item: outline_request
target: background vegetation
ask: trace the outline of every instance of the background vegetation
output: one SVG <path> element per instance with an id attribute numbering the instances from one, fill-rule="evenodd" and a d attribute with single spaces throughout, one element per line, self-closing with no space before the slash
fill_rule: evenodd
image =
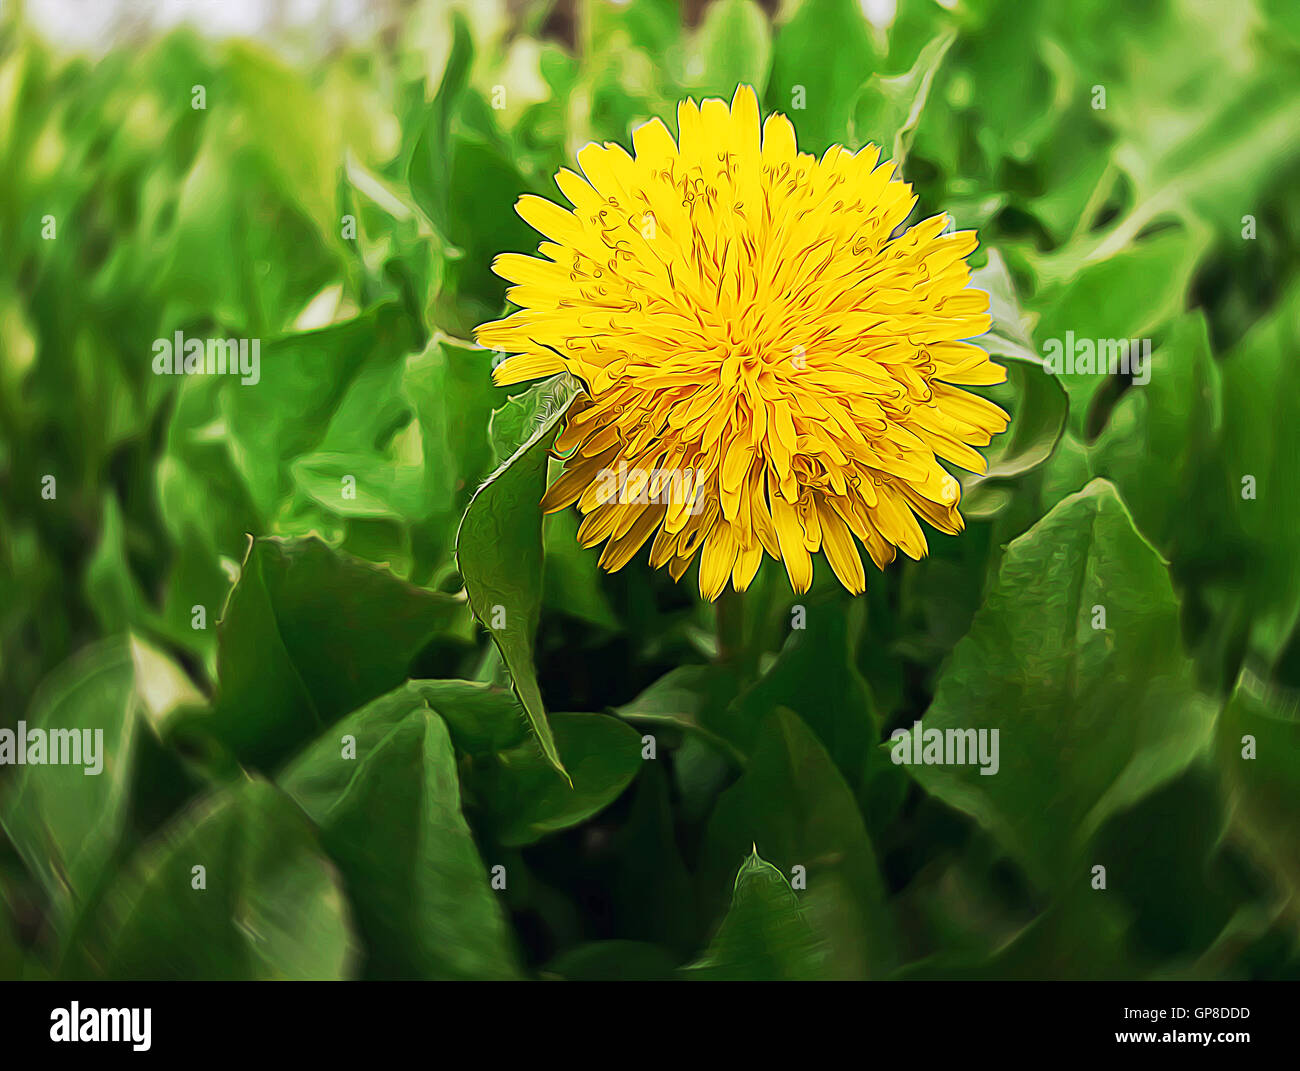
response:
<path id="1" fill-rule="evenodd" d="M 1300 577 L 1293 464 L 1300 453 L 1299 7 L 1288 0 L 1022 3 L 1018 0 L 905 0 L 870 22 L 854 0 L 588 3 L 404 4 L 370 37 L 286 49 L 177 32 L 121 42 L 93 60 L 45 44 L 11 4 L 0 33 L 0 725 L 102 728 L 106 771 L 14 765 L 0 772 L 0 977 L 1296 977 L 1300 867 Z M 966 484 L 963 537 L 932 536 L 930 557 L 869 575 L 867 596 L 850 601 L 824 567 L 799 601 L 770 561 L 747 597 L 710 607 L 639 560 L 610 578 L 574 542 L 574 516 L 537 517 L 554 398 L 490 384 L 491 355 L 465 340 L 505 306 L 492 255 L 537 246 L 511 205 L 523 191 L 559 197 L 550 176 L 587 140 L 618 140 L 686 95 L 730 95 L 740 81 L 794 120 L 803 150 L 876 142 L 901 163 L 924 212 L 980 229 L 979 278 L 995 297 L 990 347 L 1013 371 L 999 397 L 1016 413 L 987 479 Z M 1000 729 L 1002 769 L 894 766 L 880 741 L 924 716 L 925 724 Z M 186 336 L 262 339 L 261 383 L 151 374 L 153 339 Z M 1155 340 L 1151 380 L 1045 373 L 1035 354 L 1064 335 Z M 511 606 L 510 628 L 489 635 L 468 600 Z M 456 534 L 477 487 L 512 456 L 466 518 L 471 560 L 455 559 Z M 546 761 L 539 730 L 574 782 Z"/>

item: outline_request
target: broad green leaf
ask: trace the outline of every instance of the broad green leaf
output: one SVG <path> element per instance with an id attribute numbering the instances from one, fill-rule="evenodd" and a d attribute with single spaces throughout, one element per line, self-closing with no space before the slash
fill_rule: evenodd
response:
<path id="1" fill-rule="evenodd" d="M 766 96 L 768 109 L 788 115 L 794 123 L 800 148 L 819 155 L 833 144 L 843 144 L 856 149 L 857 143 L 873 140 L 889 149 L 883 134 L 870 124 L 852 127 L 855 101 L 866 83 L 881 70 L 880 57 L 861 7 L 855 0 L 804 0 L 787 23 L 779 27 L 774 44 L 772 74 Z"/>
<path id="2" fill-rule="evenodd" d="M 783 874 L 793 874 L 793 867 L 804 867 L 807 885 L 799 900 L 814 926 L 836 938 L 825 972 L 835 978 L 880 977 L 894 967 L 894 933 L 873 848 L 856 801 L 825 749 L 806 725 L 789 710 L 780 709 L 765 721 L 754 752 L 742 777 L 721 795 L 708 826 L 702 854 L 707 866 L 701 879 L 707 904 L 717 901 L 731 863 L 756 845 Z"/>
<path id="3" fill-rule="evenodd" d="M 409 682 L 407 688 L 422 697 L 445 721 L 458 748 L 474 755 L 484 755 L 514 747 L 522 743 L 528 736 L 528 723 L 524 712 L 512 691 L 478 682 L 451 679 L 447 680 L 418 680 Z"/>
<path id="4" fill-rule="evenodd" d="M 545 488 L 547 460 L 565 410 L 558 411 L 541 426 L 527 443 L 476 492 L 466 511 L 456 541 L 458 566 L 474 613 L 488 629 L 511 674 L 512 681 L 548 761 L 561 773 L 565 773 L 545 712 L 533 662 L 533 648 L 540 609 L 543 560 L 540 501 Z"/>
<path id="5" fill-rule="evenodd" d="M 427 513 L 427 488 L 422 465 L 415 463 L 402 464 L 377 453 L 335 453 L 317 452 L 299 458 L 291 464 L 290 471 L 296 488 L 332 513 L 348 518 L 387 518 L 406 523 L 421 521 Z"/>
<path id="6" fill-rule="evenodd" d="M 251 779 L 206 798 L 178 817 L 156 840 L 142 848 L 108 892 L 88 958 L 89 973 L 117 980 L 222 980 L 249 979 L 328 980 L 348 977 L 355 954 L 348 909 L 338 877 L 321 851 L 313 828 L 286 795 L 264 781 Z"/>
<path id="7" fill-rule="evenodd" d="M 200 723 L 244 761 L 272 766 L 343 715 L 401 683 L 416 653 L 434 636 L 453 628 L 465 605 L 452 597 L 409 586 L 381 568 L 333 551 L 318 540 L 254 539 L 219 626 L 219 688 L 214 710 Z"/>
<path id="8" fill-rule="evenodd" d="M 971 745 L 971 731 L 998 731 L 996 773 L 993 763 L 918 764 L 900 740 L 884 744 L 928 792 L 972 816 L 992 833 L 1037 882 L 1054 888 L 1087 881 L 1084 851 L 1100 824 L 1173 777 L 1204 750 L 1214 718 L 1214 705 L 1195 690 L 1180 638 L 1177 605 L 1164 563 L 1137 531 L 1112 485 L 1099 479 L 1064 501 L 1006 549 L 997 580 L 942 675 L 920 729 L 953 741 Z"/>
<path id="9" fill-rule="evenodd" d="M 710 946 L 700 961 L 684 969 L 682 977 L 713 981 L 815 980 L 833 977 L 827 938 L 820 934 L 781 871 L 760 857 L 756 847 L 741 865 L 735 879 L 731 906 Z"/>
<path id="10" fill-rule="evenodd" d="M 556 746 L 565 759 L 568 783 L 541 749 L 538 739 L 531 738 L 474 767 L 474 785 L 495 838 L 505 846 L 529 844 L 541 837 L 580 823 L 612 803 L 633 779 L 642 764 L 640 735 L 621 721 L 602 714 L 551 714 L 550 719 Z"/>
<path id="11" fill-rule="evenodd" d="M 413 687 L 388 695 L 329 731 L 287 769 L 281 783 L 320 825 L 323 845 L 343 875 L 355 910 L 357 931 L 365 947 L 365 974 L 383 978 L 482 979 L 515 977 L 517 970 L 501 903 L 489 885 L 488 874 L 463 815 L 454 751 L 446 726 Z M 355 729 L 355 757 L 345 756 L 338 729 Z"/>

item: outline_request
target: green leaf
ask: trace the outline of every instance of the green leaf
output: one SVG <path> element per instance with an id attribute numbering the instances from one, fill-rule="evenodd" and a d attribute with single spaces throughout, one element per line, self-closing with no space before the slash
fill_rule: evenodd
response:
<path id="1" fill-rule="evenodd" d="M 1223 418 L 1219 365 L 1212 357 L 1205 314 L 1197 311 L 1178 319 L 1148 362 L 1147 383 L 1131 385 L 1113 409 L 1107 425 L 1087 454 L 1092 473 L 1113 480 L 1129 504 L 1139 529 L 1170 559 L 1178 562 L 1215 553 L 1213 547 L 1225 545 L 1232 533 L 1223 522 L 1230 508 L 1219 445 Z"/>
<path id="2" fill-rule="evenodd" d="M 786 643 L 764 676 L 734 700 L 727 712 L 726 724 L 717 727 L 745 752 L 752 750 L 754 739 L 767 716 L 782 706 L 794 712 L 813 730 L 847 782 L 856 786 L 870 761 L 874 764 L 879 727 L 868 686 L 855 664 L 853 654 L 862 625 L 863 603 L 836 597 L 806 601 L 804 627 L 790 630 Z"/>
<path id="3" fill-rule="evenodd" d="M 517 969 L 500 899 L 490 888 L 487 872 L 463 815 L 454 750 L 446 726 L 415 688 L 407 687 L 382 698 L 327 733 L 286 769 L 280 783 L 320 825 L 322 843 L 342 874 L 355 908 L 357 929 L 366 947 L 365 974 L 381 978 L 495 979 L 516 977 Z M 345 754 L 340 730 L 346 728 L 355 734 L 355 757 Z"/>
<path id="4" fill-rule="evenodd" d="M 991 398 L 1008 409 L 1012 417 L 1009 427 L 985 452 L 988 468 L 983 475 L 963 473 L 962 513 L 969 518 L 985 518 L 996 514 L 1008 500 L 1002 482 L 1022 475 L 1043 464 L 1051 456 L 1065 428 L 1070 404 L 1058 378 L 1048 371 L 1030 339 L 1010 275 L 997 249 L 989 251 L 987 266 L 972 273 L 973 285 L 990 293 L 991 330 L 974 341 L 1006 366 L 1008 378 L 1007 386 L 988 392 Z"/>
<path id="5" fill-rule="evenodd" d="M 299 540 L 254 539 L 219 627 L 219 690 L 213 713 L 200 723 L 244 761 L 272 766 L 343 715 L 402 682 L 414 657 L 433 636 L 452 628 L 465 607 L 455 598 L 410 586 L 378 567 L 336 552 L 315 538 Z"/>
<path id="6" fill-rule="evenodd" d="M 336 873 L 320 851 L 313 828 L 287 797 L 265 781 L 251 780 L 207 798 L 176 819 L 157 840 L 143 848 L 109 891 L 88 955 L 94 974 L 113 979 L 182 980 L 284 979 L 289 980 L 329 980 L 347 977 L 355 954 L 346 904 Z M 204 887 L 197 888 L 200 865 Z"/>
<path id="7" fill-rule="evenodd" d="M 493 409 L 507 396 L 491 382 L 490 351 L 440 334 L 431 339 L 424 352 L 407 361 L 402 387 L 414 408 L 420 434 L 423 467 L 421 473 L 426 513 L 414 532 L 429 563 L 444 561 L 452 552 L 455 527 L 478 486 L 495 466 L 487 429 Z"/>
<path id="8" fill-rule="evenodd" d="M 451 50 L 435 97 L 425 111 L 407 170 L 407 182 L 416 203 L 443 234 L 448 233 L 449 213 L 448 208 L 453 152 L 451 125 L 460 97 L 467 85 L 474 52 L 469 26 L 463 14 L 457 10 L 452 16 L 452 37 Z"/>
<path id="9" fill-rule="evenodd" d="M 894 965 L 894 935 L 874 851 L 854 796 L 820 742 L 798 716 L 781 708 L 764 722 L 753 754 L 743 776 L 720 796 L 705 835 L 703 889 L 706 898 L 717 898 L 732 862 L 756 845 L 786 875 L 797 866 L 805 868 L 807 888 L 799 897 L 810 921 L 823 932 L 835 935 L 834 948 L 826 965 L 827 975 L 837 978 L 880 977 Z"/>
<path id="10" fill-rule="evenodd" d="M 696 906 L 693 883 L 677 843 L 675 815 L 668 774 L 661 761 L 644 762 L 625 824 L 616 833 L 609 848 L 612 922 L 618 934 L 678 950 L 683 957 L 698 948 Z"/>
<path id="11" fill-rule="evenodd" d="M 741 865 L 735 879 L 731 906 L 703 959 L 683 970 L 683 977 L 712 981 L 816 980 L 829 977 L 827 943 L 808 918 L 790 884 L 776 867 L 762 859 L 755 848 Z"/>
<path id="12" fill-rule="evenodd" d="M 139 627 L 152 619 L 150 608 L 131 570 L 126 545 L 126 527 L 116 495 L 110 493 L 104 497 L 99 544 L 86 570 L 86 593 L 104 634 L 111 634 L 134 626 Z"/>
<path id="13" fill-rule="evenodd" d="M 506 847 L 532 843 L 541 837 L 581 823 L 613 802 L 634 778 L 641 765 L 641 736 L 618 719 L 600 714 L 557 714 L 550 717 L 557 747 L 566 758 L 568 784 L 532 737 L 514 748 L 500 752 L 491 763 L 474 767 L 475 788 L 496 839 Z"/>
<path id="14" fill-rule="evenodd" d="M 577 539 L 579 521 L 575 510 L 563 510 L 547 515 L 543 521 L 543 538 L 545 555 L 544 604 L 547 609 L 561 612 L 610 632 L 621 631 L 622 624 L 605 592 L 602 579 L 605 575 L 598 565 L 599 557 L 580 545 Z"/>
<path id="15" fill-rule="evenodd" d="M 231 455 L 261 516 L 273 516 L 292 485 L 291 462 L 318 447 L 351 386 L 377 365 L 398 368 L 415 342 L 409 318 L 393 305 L 384 306 L 341 324 L 314 331 L 284 336 L 262 347 L 258 383 L 223 382 L 221 406 L 232 442 Z"/>
<path id="16" fill-rule="evenodd" d="M 566 372 L 534 384 L 528 389 L 512 396 L 503 405 L 492 412 L 488 424 L 488 432 L 497 461 L 501 463 L 510 459 L 552 415 L 565 408 L 581 388 L 581 384 Z"/>
<path id="17" fill-rule="evenodd" d="M 458 566 L 474 613 L 488 629 L 509 670 L 515 688 L 548 761 L 567 778 L 545 712 L 533 662 L 533 649 L 540 609 L 543 562 L 540 501 L 544 490 L 548 457 L 567 406 L 551 416 L 515 454 L 475 494 L 466 511 L 456 541 Z"/>
<path id="18" fill-rule="evenodd" d="M 1163 561 L 1136 530 L 1111 484 L 1099 479 L 1061 503 L 1006 550 L 997 580 L 966 637 L 955 648 L 920 726 L 927 732 L 998 731 L 997 773 L 992 764 L 918 764 L 900 740 L 884 744 L 928 792 L 978 819 L 1040 884 L 1060 887 L 1087 880 L 1084 850 L 1104 819 L 1132 805 L 1187 766 L 1206 745 L 1214 717 L 1214 705 L 1193 688 L 1189 662 L 1181 649 L 1177 603 Z"/>
<path id="19" fill-rule="evenodd" d="M 1295 802 L 1300 798 L 1300 703 L 1295 692 L 1270 685 L 1247 671 L 1243 673 L 1221 718 L 1217 734 L 1217 761 L 1229 811 L 1231 832 L 1275 879 L 1292 926 L 1300 930 L 1300 815 Z"/>
<path id="20" fill-rule="evenodd" d="M 883 137 L 873 128 L 858 127 L 851 137 L 850 128 L 859 91 L 881 69 L 880 57 L 860 5 L 854 0 L 804 0 L 776 34 L 771 77 L 766 98 L 769 109 L 792 116 L 800 148 L 819 155 L 835 143 L 848 145 L 858 139 Z M 793 108 L 799 99 L 795 86 L 803 87 L 802 108 Z M 833 41 L 836 47 L 827 49 L 827 41 Z"/>
<path id="21" fill-rule="evenodd" d="M 1253 609 L 1250 642 L 1254 652 L 1270 665 L 1277 660 L 1300 619 L 1300 572 L 1295 565 L 1296 534 L 1300 529 L 1300 497 L 1295 493 L 1294 464 L 1300 453 L 1300 375 L 1294 355 L 1295 324 L 1300 313 L 1300 287 L 1293 287 L 1269 317 L 1258 324 L 1222 362 L 1224 437 L 1224 452 L 1231 517 L 1246 537 L 1240 558 L 1251 563 L 1240 583 Z M 1253 497 L 1247 497 L 1247 477 L 1253 485 Z"/>
<path id="22" fill-rule="evenodd" d="M 263 162 L 319 228 L 321 234 L 332 236 L 338 234 L 337 187 L 343 160 L 342 146 L 337 122 L 299 73 L 252 45 L 237 41 L 232 45 L 223 68 L 238 99 L 236 120 Z"/>
<path id="23" fill-rule="evenodd" d="M 63 664 L 43 684 L 24 720 L 27 734 L 76 733 L 77 740 L 61 736 L 59 747 L 82 760 L 77 764 L 17 766 L 6 782 L 0 821 L 9 839 L 53 901 L 62 921 L 76 904 L 85 902 L 118 847 L 126 822 L 137 733 L 146 728 L 136 671 L 126 637 L 104 641 Z M 87 764 L 84 746 L 88 733 L 96 764 Z M 10 748 L 17 748 L 16 727 L 6 726 Z M 54 737 L 45 739 L 45 760 L 53 756 Z M 7 764 L 18 762 L 12 749 L 2 760 Z"/>
<path id="24" fill-rule="evenodd" d="M 1069 362 L 1057 378 L 1070 397 L 1070 428 L 1078 435 L 1085 434 L 1095 398 L 1111 377 L 1104 371 L 1071 371 L 1070 340 L 1091 342 L 1096 365 L 1109 364 L 1107 356 L 1096 351 L 1098 341 L 1141 339 L 1183 312 L 1193 271 L 1206 245 L 1205 227 L 1183 226 L 1160 231 L 1139 242 L 1103 245 L 1087 236 L 1044 259 L 1036 266 L 1042 279 L 1037 301 L 1043 312 L 1035 331 L 1040 350 L 1050 363 Z M 1117 233 L 1126 225 L 1123 220 L 1114 228 Z"/>
<path id="25" fill-rule="evenodd" d="M 882 147 L 882 159 L 892 160 L 901 171 L 904 167 L 936 77 L 956 36 L 955 30 L 946 30 L 925 45 L 911 68 L 901 75 L 885 77 L 876 73 L 862 88 L 853 111 L 855 140 L 868 140 Z"/>
<path id="26" fill-rule="evenodd" d="M 687 86 L 703 97 L 721 97 L 729 103 L 738 85 L 751 85 L 761 99 L 767 84 L 772 54 L 771 32 L 767 17 L 753 0 L 718 0 L 707 8 L 702 22 L 691 41 L 687 52 L 685 77 Z"/>

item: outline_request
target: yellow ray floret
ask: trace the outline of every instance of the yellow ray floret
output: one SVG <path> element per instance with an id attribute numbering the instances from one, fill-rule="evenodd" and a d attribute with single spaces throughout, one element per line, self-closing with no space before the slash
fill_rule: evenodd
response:
<path id="1" fill-rule="evenodd" d="M 892 238 L 917 200 L 872 145 L 854 154 L 835 145 L 819 159 L 797 151 L 793 127 L 779 114 L 761 123 L 754 90 L 741 86 L 731 101 L 682 102 L 677 141 L 657 118 L 634 131 L 632 155 L 616 144 L 588 145 L 577 154 L 582 175 L 563 169 L 556 180 L 572 211 L 530 194 L 519 199 L 518 213 L 545 237 L 537 257 L 503 253 L 492 265 L 520 310 L 475 332 L 483 345 L 513 354 L 494 373 L 499 385 L 570 372 L 583 386 L 556 446 L 568 455 L 564 473 L 544 495 L 547 511 L 575 504 L 585 516 L 577 537 L 585 547 L 604 542 L 600 565 L 618 570 L 651 541 L 650 562 L 679 579 L 698 556 L 700 592 L 707 599 L 750 585 L 765 553 L 783 562 L 795 592 L 808 590 L 819 550 L 849 592 L 866 590 L 859 543 L 882 570 L 900 549 L 914 559 L 928 552 L 918 516 L 943 533 L 960 533 L 959 485 L 939 461 L 983 473 L 982 448 L 1008 424 L 1002 409 L 960 388 L 1004 381 L 1005 371 L 969 340 L 989 330 L 988 294 L 971 288 L 966 259 L 977 245 L 974 231 L 944 234 L 945 216 L 931 218 Z"/>

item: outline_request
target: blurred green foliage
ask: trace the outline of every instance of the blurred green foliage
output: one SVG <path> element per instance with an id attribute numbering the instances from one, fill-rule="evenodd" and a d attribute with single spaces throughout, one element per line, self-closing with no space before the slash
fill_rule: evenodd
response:
<path id="1" fill-rule="evenodd" d="M 678 5 L 666 0 L 501 3 L 415 4 L 398 30 L 309 63 L 181 32 L 88 59 L 62 56 L 10 13 L 0 34 L 0 725 L 103 730 L 106 770 L 26 766 L 0 770 L 0 975 L 32 977 L 1300 977 L 1300 664 L 1295 327 L 1300 316 L 1300 22 L 1287 0 L 1022 3 L 1018 0 L 902 0 L 889 27 L 869 24 L 856 0 Z M 730 94 L 740 80 L 793 119 L 804 151 L 875 142 L 900 161 L 926 215 L 945 210 L 982 235 L 977 277 L 994 297 L 990 349 L 1009 365 L 1013 427 L 964 494 L 969 531 L 869 579 L 867 596 L 849 601 L 823 569 L 799 607 L 770 561 L 744 599 L 710 607 L 639 562 L 608 578 L 574 542 L 574 517 L 537 515 L 562 396 L 490 384 L 491 355 L 465 340 L 506 306 L 492 255 L 537 246 L 511 205 L 525 191 L 559 198 L 550 177 L 588 140 L 618 140 L 686 95 Z M 1001 769 L 894 765 L 882 740 L 918 721 L 1001 730 Z M 261 381 L 152 374 L 152 342 L 175 334 L 261 340 Z M 1065 335 L 1154 340 L 1151 378 L 1045 373 L 1037 353 Z M 500 603 L 519 612 L 491 634 L 482 625 Z"/>

